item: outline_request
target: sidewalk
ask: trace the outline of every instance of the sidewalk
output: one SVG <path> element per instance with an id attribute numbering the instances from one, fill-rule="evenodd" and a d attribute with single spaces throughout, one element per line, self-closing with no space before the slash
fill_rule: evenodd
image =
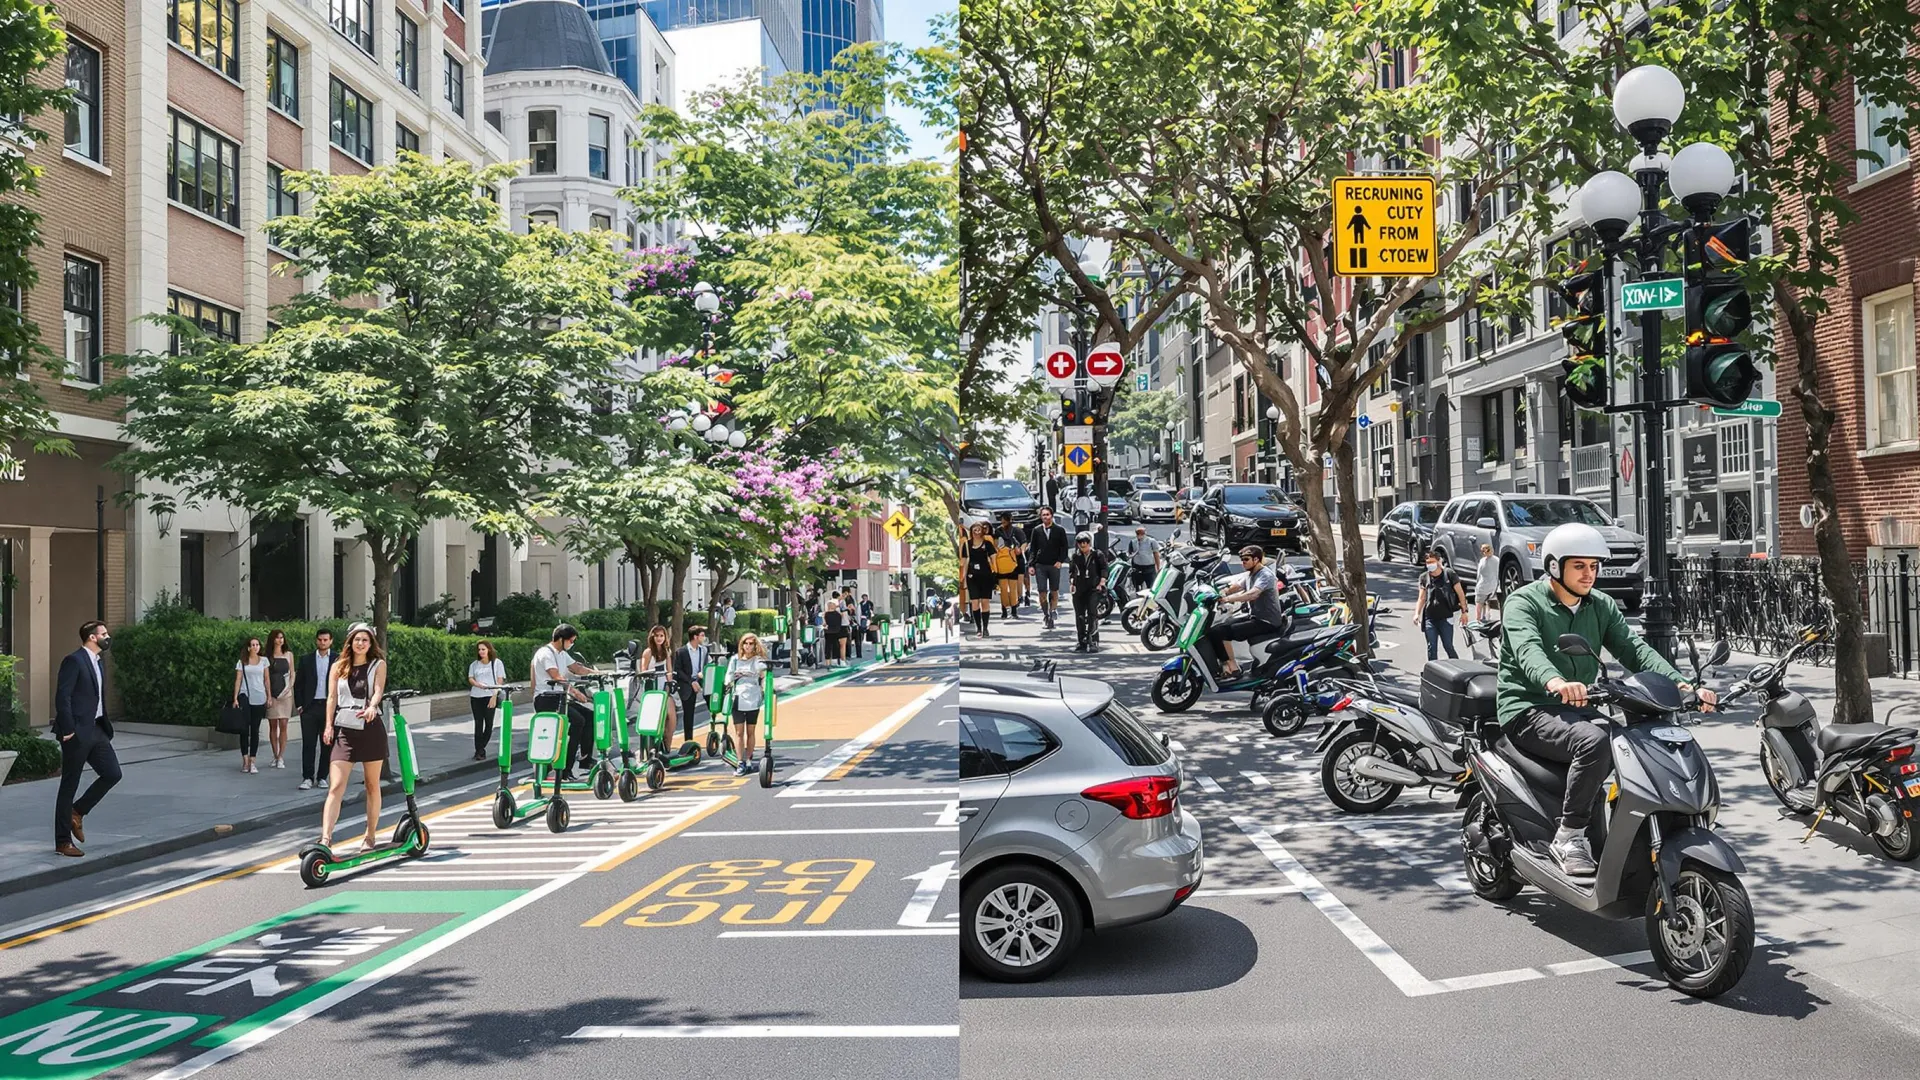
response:
<path id="1" fill-rule="evenodd" d="M 237 751 L 209 747 L 200 729 L 190 729 L 174 735 L 157 726 L 130 724 L 113 739 L 124 777 L 86 820 L 85 857 L 68 858 L 53 852 L 52 822 L 58 777 L 0 787 L 0 896 L 136 862 L 218 838 L 303 820 L 318 825 L 325 789 L 298 790 L 301 747 L 298 718 L 292 720 L 286 770 L 273 770 L 263 724 L 259 774 L 240 774 Z M 460 693 L 420 700 L 437 703 L 449 698 L 461 711 L 437 708 L 440 717 L 413 726 L 418 792 L 497 773 L 497 741 L 485 761 L 473 761 L 472 722 Z M 798 676 L 779 674 L 775 684 L 780 695 L 843 678 L 876 663 L 872 655 L 840 669 L 818 668 Z M 357 836 L 364 819 L 364 792 L 357 775 L 345 799 L 338 836 Z M 390 755 L 384 791 L 389 799 L 398 799 L 397 759 Z M 516 724 L 515 754 L 525 755 L 525 727 Z M 409 703 L 409 715 L 422 715 L 418 703 Z M 87 771 L 80 782 L 83 793 L 93 776 Z M 515 775 L 525 775 L 524 757 Z"/>

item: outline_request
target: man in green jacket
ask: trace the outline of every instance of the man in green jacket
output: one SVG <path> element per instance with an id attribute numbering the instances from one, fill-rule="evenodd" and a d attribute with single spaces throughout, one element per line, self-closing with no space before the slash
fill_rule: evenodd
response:
<path id="1" fill-rule="evenodd" d="M 1571 523 L 1554 528 L 1542 543 L 1544 576 L 1507 596 L 1503 609 L 1503 642 L 1498 673 L 1498 718 L 1509 740 L 1531 757 L 1568 764 L 1567 784 L 1559 826 L 1550 850 L 1569 877 L 1592 877 L 1598 870 L 1586 834 L 1591 808 L 1613 764 L 1609 736 L 1586 709 L 1588 685 L 1599 675 L 1599 656 L 1568 656 L 1557 645 L 1561 634 L 1576 633 L 1631 671 L 1652 671 L 1672 679 L 1686 692 L 1694 687 L 1626 623 L 1613 599 L 1593 587 L 1609 546 L 1593 526 Z M 1710 712 L 1717 697 L 1704 687 L 1698 693 L 1704 709 Z"/>

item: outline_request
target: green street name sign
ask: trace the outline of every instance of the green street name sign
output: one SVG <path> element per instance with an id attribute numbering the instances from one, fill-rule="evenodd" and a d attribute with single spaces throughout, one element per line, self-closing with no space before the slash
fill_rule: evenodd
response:
<path id="1" fill-rule="evenodd" d="M 1782 403 L 1776 400 L 1760 399 L 1749 399 L 1738 406 L 1730 408 L 1715 407 L 1711 410 L 1715 415 L 1733 417 L 1748 417 L 1777 418 L 1782 415 Z"/>
<path id="2" fill-rule="evenodd" d="M 1628 312 L 1636 312 L 1656 310 L 1680 309 L 1684 307 L 1684 284 L 1682 279 L 1675 278 L 1625 283 L 1622 289 L 1622 310 Z"/>

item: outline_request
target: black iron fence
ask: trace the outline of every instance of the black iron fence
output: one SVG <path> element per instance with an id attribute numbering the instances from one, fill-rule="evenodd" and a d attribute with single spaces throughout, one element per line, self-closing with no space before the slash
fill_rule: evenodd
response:
<path id="1" fill-rule="evenodd" d="M 1800 627 L 1810 624 L 1824 625 L 1827 615 L 1826 593 L 1816 558 L 1755 559 L 1696 556 L 1676 560 L 1668 578 L 1676 628 L 1680 633 L 1727 639 L 1736 649 L 1763 655 L 1780 655 L 1796 641 Z M 1883 655 L 1892 675 L 1920 678 L 1920 558 L 1903 554 L 1893 558 L 1855 562 L 1854 571 L 1867 621 L 1870 672 L 1877 668 Z M 1819 664 L 1831 660 L 1830 648 L 1823 645 L 1809 651 L 1808 658 Z"/>

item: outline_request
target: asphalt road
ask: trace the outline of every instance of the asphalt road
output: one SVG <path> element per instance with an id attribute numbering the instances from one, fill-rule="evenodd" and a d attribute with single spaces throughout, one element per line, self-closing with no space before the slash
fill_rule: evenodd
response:
<path id="1" fill-rule="evenodd" d="M 1092 1075 L 1122 1063 L 1134 1074 L 1203 1077 L 1611 1077 L 1625 1075 L 1883 1077 L 1920 1071 L 1920 994 L 1911 989 L 1920 918 L 1911 914 L 1920 868 L 1886 862 L 1843 828 L 1824 826 L 1803 846 L 1804 824 L 1780 818 L 1757 770 L 1754 732 L 1745 713 L 1697 727 L 1728 800 L 1719 827 L 1743 857 L 1763 944 L 1735 991 L 1707 1003 L 1670 991 L 1647 961 L 1643 921 L 1605 922 L 1571 912 L 1530 889 L 1505 906 L 1479 900 L 1464 886 L 1452 799 L 1412 792 L 1371 818 L 1342 814 L 1322 793 L 1312 725 L 1286 741 L 1269 737 L 1242 694 L 1207 700 L 1181 716 L 1163 715 L 1149 701 L 1150 682 L 1169 653 L 1150 654 L 1109 622 L 1100 654 L 1076 657 L 1069 632 L 1040 633 L 1037 618 L 996 626 L 987 648 L 965 645 L 968 666 L 1054 656 L 1061 672 L 1102 677 L 1155 729 L 1172 737 L 1185 767 L 1180 800 L 1202 821 L 1207 847 L 1205 882 L 1190 902 L 1160 921 L 1089 937 L 1073 961 L 1047 983 L 1013 987 L 961 974 L 962 1076 L 999 1078 Z M 1370 565 L 1385 605 L 1381 631 L 1401 685 L 1415 687 L 1425 648 L 1410 620 L 1412 568 Z"/>
<path id="2" fill-rule="evenodd" d="M 674 775 L 665 790 L 631 804 L 573 795 L 571 828 L 556 836 L 537 818 L 497 831 L 488 816 L 492 782 L 426 793 L 433 846 L 419 861 L 387 863 L 313 891 L 303 886 L 287 856 L 312 834 L 309 826 L 262 841 L 202 849 L 8 898 L 0 931 L 0 1077 L 307 1077 L 333 1074 L 571 1078 L 631 1074 L 814 1077 L 952 1077 L 957 1071 L 952 721 L 956 651 L 950 644 L 783 702 L 776 734 L 781 770 L 771 791 L 710 764 Z"/>

